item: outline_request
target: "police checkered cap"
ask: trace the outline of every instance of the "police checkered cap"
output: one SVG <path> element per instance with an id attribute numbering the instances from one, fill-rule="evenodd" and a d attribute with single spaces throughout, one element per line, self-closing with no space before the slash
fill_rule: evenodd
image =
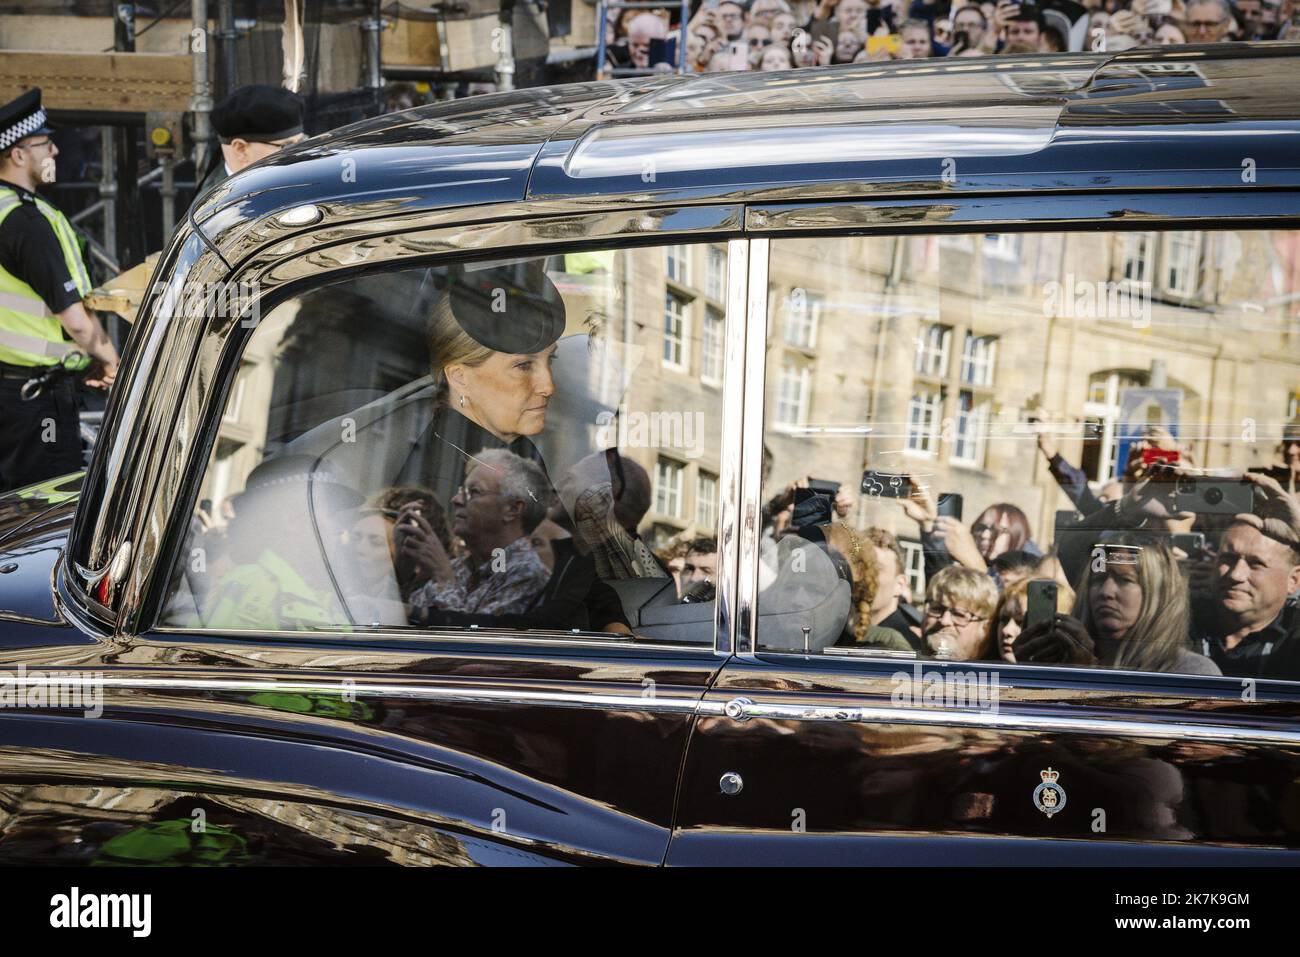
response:
<path id="1" fill-rule="evenodd" d="M 7 149 L 26 137 L 43 133 L 50 132 L 47 126 L 47 115 L 41 104 L 41 94 L 39 89 L 33 89 L 0 108 L 0 150 Z"/>

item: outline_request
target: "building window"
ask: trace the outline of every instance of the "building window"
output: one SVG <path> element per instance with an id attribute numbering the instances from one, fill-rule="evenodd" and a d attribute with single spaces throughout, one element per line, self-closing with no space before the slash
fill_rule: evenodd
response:
<path id="1" fill-rule="evenodd" d="M 1085 417 L 1083 446 L 1080 467 L 1091 480 L 1101 483 L 1116 479 L 1119 467 L 1118 458 L 1119 441 L 1118 433 L 1121 392 L 1127 389 L 1146 386 L 1146 377 L 1114 371 L 1096 373 L 1091 377 L 1088 398 L 1083 407 Z"/>
<path id="2" fill-rule="evenodd" d="M 824 297 L 818 294 L 810 293 L 800 287 L 792 291 L 786 301 L 784 332 L 784 337 L 787 343 L 798 348 L 810 350 L 816 348 L 817 330 Z"/>
<path id="3" fill-rule="evenodd" d="M 977 336 L 968 332 L 965 338 L 961 370 L 961 380 L 963 384 L 990 388 L 993 384 L 997 339 L 990 336 Z"/>
<path id="4" fill-rule="evenodd" d="M 701 351 L 700 374 L 703 381 L 713 384 L 721 384 L 724 358 L 724 317 L 722 311 L 710 306 L 705 309 L 701 339 Z"/>
<path id="5" fill-rule="evenodd" d="M 951 331 L 950 327 L 934 324 L 927 324 L 922 327 L 916 340 L 917 348 L 915 359 L 915 372 L 935 377 L 943 377 L 947 373 Z"/>
<path id="6" fill-rule="evenodd" d="M 681 245 L 666 246 L 666 270 L 668 279 L 682 286 L 689 285 L 689 270 L 688 247 Z"/>
<path id="7" fill-rule="evenodd" d="M 701 470 L 697 477 L 695 521 L 698 530 L 703 534 L 712 534 L 717 522 L 718 479 L 716 475 Z"/>
<path id="8" fill-rule="evenodd" d="M 1016 262 L 1020 260 L 1023 238 L 1023 234 L 988 234 L 984 236 L 983 251 L 986 256 L 1011 262 Z"/>
<path id="9" fill-rule="evenodd" d="M 1167 238 L 1167 252 L 1164 271 L 1164 282 L 1169 291 L 1175 295 L 1188 298 L 1196 295 L 1199 285 L 1201 234 L 1195 231 L 1177 231 L 1169 234 Z"/>
<path id="10" fill-rule="evenodd" d="M 682 503 L 685 466 L 671 459 L 660 457 L 657 461 L 656 472 L 655 509 L 662 515 L 678 519 L 682 518 Z"/>
<path id="11" fill-rule="evenodd" d="M 777 381 L 777 398 L 773 424 L 778 427 L 798 427 L 806 425 L 808 416 L 808 403 L 811 386 L 811 372 L 809 367 L 788 359 L 783 365 Z"/>
<path id="12" fill-rule="evenodd" d="M 924 548 L 921 541 L 899 538 L 899 545 L 903 549 L 905 566 L 904 573 L 912 594 L 912 601 L 918 604 L 922 602 L 925 592 L 925 576 L 924 572 L 925 564 Z"/>
<path id="13" fill-rule="evenodd" d="M 911 451 L 934 455 L 938 450 L 943 399 L 943 390 L 920 387 L 914 391 L 909 403 L 906 448 Z"/>
<path id="14" fill-rule="evenodd" d="M 721 247 L 709 246 L 706 253 L 706 271 L 705 294 L 709 298 L 719 302 L 725 300 L 726 261 L 725 252 Z"/>
<path id="15" fill-rule="evenodd" d="M 1122 258 L 1122 278 L 1137 283 L 1150 282 L 1153 273 L 1152 264 L 1155 233 L 1124 233 L 1124 246 Z"/>
<path id="16" fill-rule="evenodd" d="M 689 360 L 689 342 L 688 313 L 689 303 L 670 291 L 665 296 L 663 354 L 663 365 L 685 371 Z"/>
<path id="17" fill-rule="evenodd" d="M 972 392 L 964 390 L 959 393 L 956 438 L 951 460 L 964 464 L 982 467 L 984 458 L 985 439 L 988 431 L 989 405 L 988 400 L 977 400 Z"/>
<path id="18" fill-rule="evenodd" d="M 224 423 L 236 424 L 240 421 L 245 393 L 253 368 L 253 363 L 243 362 L 240 367 L 233 390 L 222 419 Z"/>

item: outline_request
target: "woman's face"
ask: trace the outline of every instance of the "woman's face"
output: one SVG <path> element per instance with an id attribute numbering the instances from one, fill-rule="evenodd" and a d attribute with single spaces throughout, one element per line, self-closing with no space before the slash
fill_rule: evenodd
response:
<path id="1" fill-rule="evenodd" d="M 1137 566 L 1122 565 L 1112 562 L 1107 562 L 1105 573 L 1097 574 L 1091 579 L 1088 598 L 1091 614 L 1098 637 L 1110 639 L 1123 639 L 1138 620 L 1143 597 Z"/>
<path id="2" fill-rule="evenodd" d="M 1012 663 L 1016 661 L 1013 650 L 1013 644 L 1022 632 L 1025 614 L 1025 607 L 1022 600 L 1015 599 L 1004 602 L 997 624 L 997 635 L 998 651 L 1002 659 Z"/>
<path id="3" fill-rule="evenodd" d="M 544 429 L 549 399 L 556 389 L 551 369 L 557 346 L 553 344 L 542 352 L 531 354 L 492 353 L 487 360 L 477 367 L 457 365 L 448 367 L 447 375 L 455 391 L 464 396 L 464 406 L 457 406 L 486 429 L 504 441 L 512 441 L 515 437 L 536 435 Z"/>
<path id="4" fill-rule="evenodd" d="M 1282 443 L 1282 451 L 1283 459 L 1292 472 L 1300 472 L 1300 439 L 1288 439 Z"/>
<path id="5" fill-rule="evenodd" d="M 988 508 L 975 522 L 971 530 L 978 550 L 986 562 L 996 558 L 1010 549 L 1012 530 L 1006 519 L 996 509 Z"/>
<path id="6" fill-rule="evenodd" d="M 792 39 L 797 25 L 793 14 L 779 13 L 772 19 L 771 32 L 773 43 L 788 46 Z"/>
<path id="7" fill-rule="evenodd" d="M 927 58 L 931 52 L 931 42 L 928 32 L 923 28 L 909 28 L 902 33 L 899 59 Z"/>
<path id="8" fill-rule="evenodd" d="M 842 31 L 837 38 L 834 60 L 837 63 L 846 63 L 851 62 L 863 45 L 858 36 L 851 32 Z"/>
<path id="9" fill-rule="evenodd" d="M 784 47 L 771 46 L 765 51 L 760 62 L 760 69 L 764 71 L 776 71 L 792 69 L 792 65 L 789 53 Z"/>
<path id="10" fill-rule="evenodd" d="M 348 538 L 357 560 L 357 565 L 363 578 L 368 581 L 381 580 L 390 573 L 393 567 L 393 554 L 391 532 L 393 527 L 392 522 L 382 515 L 372 514 L 359 519 L 350 529 Z"/>

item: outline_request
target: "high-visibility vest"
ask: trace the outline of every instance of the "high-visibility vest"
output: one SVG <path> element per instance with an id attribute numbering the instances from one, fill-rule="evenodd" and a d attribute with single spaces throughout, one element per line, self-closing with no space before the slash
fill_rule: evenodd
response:
<path id="1" fill-rule="evenodd" d="M 29 284 L 0 266 L 0 362 L 23 366 L 48 366 L 60 364 L 67 355 L 77 350 L 77 346 L 65 339 L 60 319 L 51 313 L 45 302 Z M 50 224 L 59 242 L 68 270 L 82 298 L 92 289 L 72 225 L 58 209 L 38 197 L 34 203 Z M 0 187 L 0 225 L 23 201 L 14 189 Z M 87 357 L 69 367 L 80 368 L 89 365 Z"/>

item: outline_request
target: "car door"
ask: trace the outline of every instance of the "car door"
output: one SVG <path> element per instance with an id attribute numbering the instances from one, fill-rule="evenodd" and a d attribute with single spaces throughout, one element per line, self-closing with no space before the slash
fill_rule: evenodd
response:
<path id="1" fill-rule="evenodd" d="M 235 861 L 284 863 L 328 856 L 450 863 L 663 863 L 681 765 L 699 701 L 720 667 L 712 561 L 723 520 L 719 506 L 731 435 L 724 415 L 727 247 L 682 236 L 679 244 L 581 252 L 546 248 L 522 261 L 515 245 L 503 267 L 487 249 L 482 267 L 433 263 L 300 284 L 226 342 L 214 336 L 197 344 L 199 367 L 224 369 L 216 394 L 195 381 L 182 388 L 208 404 L 192 432 L 197 449 L 135 612 L 136 633 L 110 636 L 80 657 L 81 676 L 102 688 L 102 714 L 93 721 L 59 721 L 28 711 L 4 716 L 13 790 L 0 856 L 13 860 L 122 858 L 122 832 L 128 848 L 183 834 L 179 863 L 200 852 L 185 823 L 202 817 Z M 503 269 L 511 299 L 500 324 L 532 322 L 544 305 L 513 298 L 532 281 L 561 311 L 553 359 L 535 394 L 545 396 L 546 426 L 494 443 L 455 410 L 489 407 L 493 380 L 475 379 L 466 405 L 447 400 L 430 376 L 429 316 L 447 308 L 464 329 L 454 284 Z M 699 565 L 698 576 L 677 581 L 651 550 Z M 436 540 L 444 558 L 441 576 L 423 567 Z M 426 548 L 409 561 L 412 540 Z"/>
<path id="2" fill-rule="evenodd" d="M 1300 766 L 1300 674 L 1294 666 L 1294 576 L 1300 557 L 1275 538 L 1247 557 L 1228 535 L 1249 533 L 1252 524 L 1202 501 L 1160 527 L 1095 502 L 1114 481 L 1130 492 L 1140 480 L 1143 447 L 1180 448 L 1186 473 L 1228 492 L 1244 468 L 1279 475 L 1300 374 L 1290 287 L 1276 270 L 1294 266 L 1294 231 L 1272 224 L 1256 196 L 1202 198 L 1062 198 L 1049 210 L 1024 199 L 908 203 L 909 235 L 888 234 L 904 212 L 888 201 L 763 210 L 750 258 L 751 338 L 750 367 L 766 369 L 761 395 L 748 392 L 742 512 L 762 516 L 738 541 L 737 651 L 705 698 L 689 750 L 669 864 L 918 863 L 1292 863 L 1300 840 L 1295 783 Z M 1084 619 L 1094 663 L 1061 654 L 1053 664 L 1012 661 L 1026 608 L 1011 608 L 1019 579 L 1051 582 L 1057 612 Z M 1268 626 L 1225 654 L 1218 625 L 1249 605 Z M 960 510 L 950 522 L 918 510 L 908 488 Z M 1107 582 L 1122 575 L 1136 594 L 1131 613 Z M 1117 207 L 1142 223 L 1095 226 Z M 1269 588 L 1245 567 L 1277 562 Z M 1208 215 L 1263 214 L 1257 222 L 1226 224 Z M 1290 195 L 1270 198 L 1274 211 L 1298 212 Z M 1044 215 L 1055 231 L 1023 229 Z M 1271 515 L 1255 494 L 1255 517 Z M 1140 555 L 1124 570 L 1117 554 Z"/>

